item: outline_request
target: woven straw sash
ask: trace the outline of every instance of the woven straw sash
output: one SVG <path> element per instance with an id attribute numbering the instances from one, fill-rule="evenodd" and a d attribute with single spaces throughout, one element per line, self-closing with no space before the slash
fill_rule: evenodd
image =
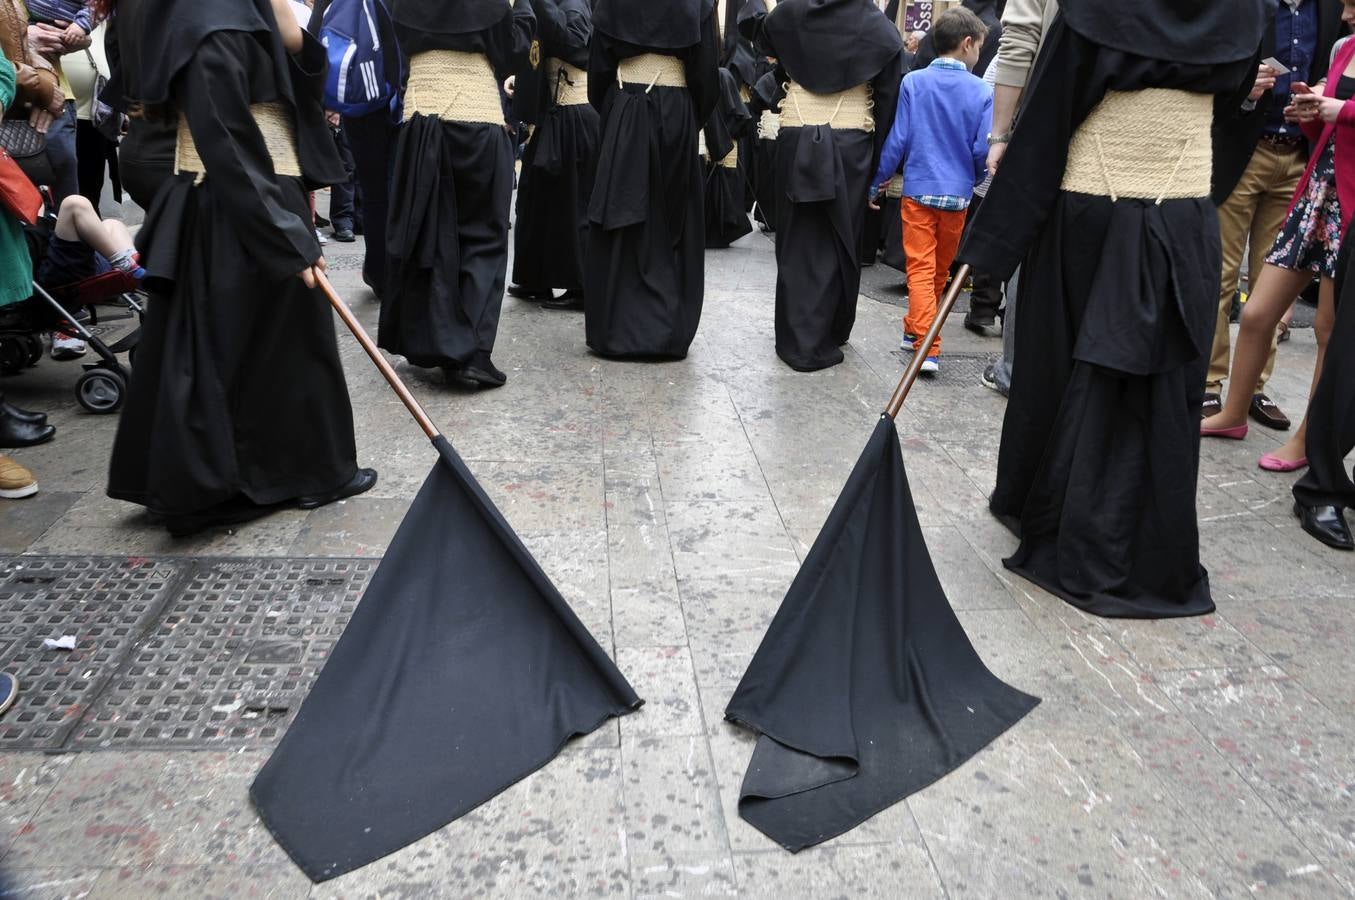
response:
<path id="1" fill-rule="evenodd" d="M 546 60 L 547 84 L 554 86 L 556 104 L 560 106 L 575 106 L 588 104 L 588 77 L 586 72 L 556 58 L 550 58 Z"/>
<path id="2" fill-rule="evenodd" d="M 860 130 L 870 133 L 875 130 L 871 89 L 867 84 L 858 85 L 845 91 L 832 94 L 814 94 L 793 81 L 785 85 L 786 97 L 781 106 L 781 126 L 786 128 L 817 125 L 829 125 L 837 130 Z"/>
<path id="3" fill-rule="evenodd" d="M 263 138 L 272 161 L 275 174 L 280 176 L 301 177 L 302 173 L 297 155 L 294 126 L 286 107 L 277 103 L 259 103 L 250 105 L 250 112 Z M 201 184 L 207 173 L 206 167 L 199 155 L 185 117 L 179 117 L 175 154 L 175 173 L 196 173 L 195 184 Z"/>
<path id="4" fill-rule="evenodd" d="M 1074 135 L 1071 140 L 1062 191 L 1121 199 L 1151 199 L 1160 204 L 1167 199 L 1201 198 L 1211 195 L 1212 155 L 1211 133 L 1213 98 L 1208 95 L 1168 89 L 1148 89 L 1131 92 L 1109 92 Z"/>
<path id="5" fill-rule="evenodd" d="M 903 188 L 903 176 L 899 174 L 895 174 L 886 184 L 884 193 L 887 198 L 894 199 L 901 199 Z"/>
<path id="6" fill-rule="evenodd" d="M 738 165 L 738 145 L 735 143 L 729 154 L 717 163 L 719 166 L 727 169 L 736 169 Z"/>
<path id="7" fill-rule="evenodd" d="M 681 61 L 673 56 L 654 54 L 643 54 L 621 60 L 617 69 L 618 84 L 623 87 L 628 83 L 647 85 L 646 94 L 656 86 L 686 88 L 685 70 Z"/>
<path id="8" fill-rule="evenodd" d="M 763 110 L 758 121 L 757 136 L 759 140 L 776 140 L 781 124 L 781 117 L 776 113 L 769 110 Z"/>
<path id="9" fill-rule="evenodd" d="M 414 55 L 411 59 L 404 110 L 406 122 L 416 114 L 454 122 L 504 125 L 504 115 L 496 76 L 485 54 L 445 50 L 433 50 Z"/>

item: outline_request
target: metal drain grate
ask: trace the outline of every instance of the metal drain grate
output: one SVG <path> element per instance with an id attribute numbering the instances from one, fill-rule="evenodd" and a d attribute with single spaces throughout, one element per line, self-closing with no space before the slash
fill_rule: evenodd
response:
<path id="1" fill-rule="evenodd" d="M 7 560 L 0 568 L 0 668 L 17 674 L 22 688 L 15 705 L 0 720 L 0 749 L 52 749 L 61 747 L 139 639 L 155 621 L 187 566 L 181 564 L 121 559 L 22 559 Z M 44 638 L 58 639 L 64 635 L 75 635 L 78 643 L 74 651 L 44 650 Z"/>
<path id="2" fill-rule="evenodd" d="M 70 749 L 117 748 L 226 748 L 275 742 L 293 719 L 329 653 L 348 622 L 377 561 L 262 559 L 199 564 L 150 630 L 144 635 L 70 738 Z"/>
<path id="3" fill-rule="evenodd" d="M 997 360 L 997 355 L 987 354 L 946 353 L 942 352 L 939 373 L 929 378 L 933 384 L 952 385 L 977 386 L 987 366 Z M 899 361 L 901 366 L 906 366 L 912 361 L 912 354 L 897 349 L 891 353 Z"/>

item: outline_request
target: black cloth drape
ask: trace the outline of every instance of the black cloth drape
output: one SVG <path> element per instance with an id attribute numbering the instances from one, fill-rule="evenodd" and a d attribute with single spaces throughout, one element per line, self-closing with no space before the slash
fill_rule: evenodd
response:
<path id="1" fill-rule="evenodd" d="M 1351 261 L 1355 254 L 1352 231 L 1348 230 L 1342 244 L 1336 284 L 1336 316 L 1318 386 L 1309 402 L 1306 445 L 1309 468 L 1292 488 L 1295 499 L 1308 507 L 1329 505 L 1355 509 L 1355 481 L 1345 459 L 1355 448 L 1355 279 L 1351 278 Z"/>
<path id="2" fill-rule="evenodd" d="M 282 101 L 293 93 L 276 85 L 269 37 L 228 28 L 203 35 L 192 58 L 180 68 L 170 100 L 182 110 L 209 174 L 200 186 L 189 173 L 173 177 L 160 189 L 137 238 L 151 300 L 110 464 L 108 494 L 171 515 L 198 514 L 228 503 L 274 504 L 304 496 L 331 492 L 350 481 L 357 469 L 352 414 L 328 304 L 320 293 L 306 289 L 297 275 L 321 256 L 301 179 L 275 176 L 266 146 L 249 114 L 250 103 Z M 333 141 L 317 109 L 314 120 L 298 120 L 298 144 L 307 132 L 323 135 L 330 156 L 321 162 L 337 164 Z M 323 61 L 323 50 L 308 37 L 302 63 Z M 303 172 L 316 173 L 302 154 Z"/>
<path id="3" fill-rule="evenodd" d="M 252 785 L 251 796 L 263 820 L 283 848 L 313 881 L 327 880 L 370 863 L 448 824 L 549 762 L 571 737 L 592 732 L 609 718 L 633 712 L 643 703 L 579 620 L 445 439 L 437 438 L 440 459 L 420 491 L 358 607 L 287 734 Z"/>
<path id="4" fill-rule="evenodd" d="M 588 90 L 602 121 L 597 177 L 589 208 L 589 241 L 585 275 L 585 316 L 587 345 L 604 356 L 684 358 L 697 331 L 704 297 L 704 215 L 702 169 L 697 147 L 697 131 L 709 117 L 718 99 L 717 65 L 719 42 L 713 11 L 703 19 L 700 43 L 676 50 L 630 44 L 604 34 L 596 14 Z M 687 88 L 635 84 L 617 85 L 619 60 L 652 52 L 675 56 L 683 62 Z"/>
<path id="5" fill-rule="evenodd" d="M 796 371 L 812 371 L 840 364 L 855 321 L 869 184 L 894 118 L 901 79 L 901 42 L 894 26 L 869 0 L 784 0 L 767 16 L 762 25 L 759 50 L 776 59 L 788 79 L 818 93 L 835 92 L 867 83 L 873 104 L 874 133 L 862 129 L 835 129 L 830 125 L 780 128 L 776 148 L 775 181 L 778 200 L 776 231 L 777 280 L 775 326 L 777 355 Z M 789 97 L 782 102 L 783 114 L 794 101 Z"/>
<path id="6" fill-rule="evenodd" d="M 396 144 L 389 215 L 387 293 L 381 306 L 379 345 L 418 366 L 458 368 L 486 362 L 495 345 L 507 270 L 509 218 L 513 181 L 514 151 L 512 140 L 504 125 L 448 121 L 416 113 L 403 124 Z M 440 49 L 485 54 L 500 81 L 519 67 L 529 51 L 536 27 L 530 0 L 516 0 L 487 30 L 455 34 L 413 29 L 407 17 L 421 12 L 426 4 L 397 4 L 393 12 L 402 47 L 408 55 Z"/>
<path id="7" fill-rule="evenodd" d="M 948 604 L 927 550 L 915 510 L 893 420 L 883 416 L 726 710 L 727 718 L 760 734 L 740 792 L 739 815 L 792 853 L 840 835 L 958 767 L 1033 709 L 1040 701 L 1003 683 L 984 666 Z"/>
<path id="8" fill-rule="evenodd" d="M 549 83 L 544 65 L 537 76 L 519 73 L 519 85 L 532 78 L 540 82 L 541 112 L 523 157 L 517 202 L 513 283 L 533 290 L 562 289 L 582 291 L 587 237 L 587 208 L 594 183 L 599 135 L 599 116 L 590 104 L 562 106 L 555 101 L 564 85 Z M 535 0 L 542 59 L 557 58 L 586 71 L 592 29 L 590 8 L 586 0 Z"/>
<path id="9" fill-rule="evenodd" d="M 1022 544 L 1007 566 L 1088 613 L 1124 617 L 1190 616 L 1214 610 L 1207 574 L 1200 563 L 1196 507 L 1200 408 L 1218 290 L 1220 247 L 1216 208 L 1208 198 L 1143 200 L 1063 192 L 1060 187 L 1072 135 L 1108 92 L 1163 88 L 1206 94 L 1242 94 L 1255 75 L 1250 54 L 1226 66 L 1162 61 L 1108 49 L 1078 34 L 1061 19 L 1048 36 L 1012 146 L 965 238 L 958 259 L 1004 280 L 1022 263 L 1022 301 L 1017 307 L 1016 372 L 1004 423 L 992 512 L 1020 533 Z M 1258 39 L 1262 20 L 1247 21 L 1240 6 L 1235 25 Z"/>
<path id="10" fill-rule="evenodd" d="M 751 143 L 745 140 L 752 127 L 752 116 L 741 97 L 737 79 L 729 69 L 721 68 L 720 73 L 720 100 L 705 129 L 707 152 L 704 199 L 706 248 L 724 249 L 753 230 L 745 201 L 745 165 L 742 153 Z M 740 152 L 736 167 L 726 167 L 718 162 L 736 149 Z"/>

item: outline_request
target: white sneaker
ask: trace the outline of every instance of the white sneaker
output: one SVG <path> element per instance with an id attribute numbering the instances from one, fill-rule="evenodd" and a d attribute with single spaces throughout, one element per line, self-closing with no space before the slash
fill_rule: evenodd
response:
<path id="1" fill-rule="evenodd" d="M 320 245 L 325 245 L 329 243 L 329 239 L 317 228 L 315 231 L 315 235 Z"/>
<path id="2" fill-rule="evenodd" d="M 924 374 L 934 374 L 939 372 L 939 358 L 935 356 L 929 356 L 924 361 L 920 368 L 920 372 Z"/>
<path id="3" fill-rule="evenodd" d="M 75 359 L 87 354 L 87 345 L 84 340 L 57 332 L 51 332 L 51 348 L 50 355 L 53 360 L 62 361 Z"/>
<path id="4" fill-rule="evenodd" d="M 900 349 L 907 352 L 913 352 L 918 339 L 916 335 L 904 333 L 905 334 L 900 344 Z"/>

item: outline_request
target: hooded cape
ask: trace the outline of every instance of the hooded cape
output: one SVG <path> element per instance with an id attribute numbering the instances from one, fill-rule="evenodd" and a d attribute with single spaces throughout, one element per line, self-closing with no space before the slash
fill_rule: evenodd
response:
<path id="1" fill-rule="evenodd" d="M 593 15 L 594 29 L 616 40 L 637 46 L 661 49 L 681 49 L 702 43 L 701 25 L 713 10 L 713 0 L 597 0 Z"/>
<path id="2" fill-rule="evenodd" d="M 1062 0 L 1060 8 L 1063 19 L 1072 30 L 1099 45 L 1123 52 L 1164 61 L 1184 60 L 1194 64 L 1219 65 L 1250 57 L 1256 52 L 1263 28 L 1276 6 L 1276 0 L 1164 0 Z"/>
<path id="3" fill-rule="evenodd" d="M 902 41 L 896 28 L 870 0 L 783 0 L 766 16 L 762 26 L 782 65 L 791 78 L 811 92 L 822 94 L 839 92 L 874 79 L 902 49 Z M 834 60 L 833 66 L 822 65 L 824 59 Z"/>
<path id="4" fill-rule="evenodd" d="M 511 14 L 512 4 L 509 0 L 391 0 L 390 7 L 393 21 L 400 27 L 432 34 L 465 34 L 483 31 L 498 23 Z"/>

